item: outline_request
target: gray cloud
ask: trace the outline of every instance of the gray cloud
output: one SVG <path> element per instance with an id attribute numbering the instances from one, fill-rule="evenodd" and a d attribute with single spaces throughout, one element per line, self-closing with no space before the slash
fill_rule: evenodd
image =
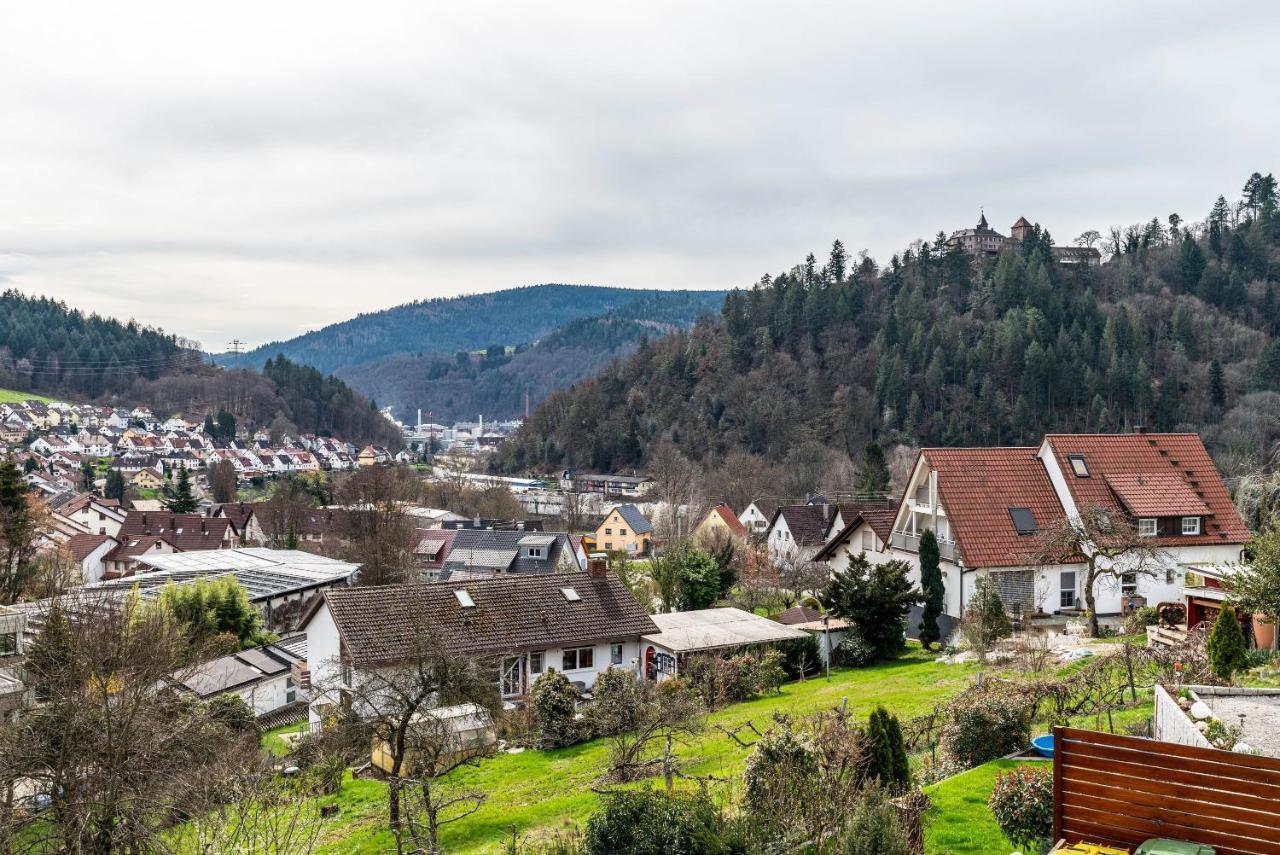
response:
<path id="1" fill-rule="evenodd" d="M 229 3 L 195 17 L 179 4 L 25 4 L 6 13 L 0 76 L 0 281 L 90 309 L 152 322 L 219 348 L 232 337 L 261 342 L 411 299 L 553 280 L 649 287 L 730 287 L 787 267 L 837 237 L 884 260 L 911 240 L 970 223 L 981 204 L 998 226 L 1025 213 L 1065 242 L 1080 231 L 1170 213 L 1198 220 L 1219 192 L 1234 194 L 1249 171 L 1272 169 L 1280 115 L 1270 108 L 1280 60 L 1273 48 L 1280 8 L 1268 3 L 943 3 L 870 4 L 714 2 L 615 4 Z"/>

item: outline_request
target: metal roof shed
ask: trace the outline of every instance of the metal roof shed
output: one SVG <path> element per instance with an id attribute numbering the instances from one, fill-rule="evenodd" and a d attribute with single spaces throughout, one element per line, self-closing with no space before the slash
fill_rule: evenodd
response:
<path id="1" fill-rule="evenodd" d="M 808 638 L 806 632 L 736 608 L 729 607 L 651 615 L 661 632 L 642 636 L 642 641 L 656 646 L 677 655 Z"/>

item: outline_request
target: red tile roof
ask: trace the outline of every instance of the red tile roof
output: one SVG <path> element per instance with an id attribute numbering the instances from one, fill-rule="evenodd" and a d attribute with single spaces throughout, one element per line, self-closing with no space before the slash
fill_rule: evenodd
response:
<path id="1" fill-rule="evenodd" d="M 69 557 L 76 562 L 82 562 L 103 544 L 109 542 L 115 542 L 115 538 L 104 534 L 94 534 L 83 533 L 74 535 L 67 540 L 64 546 Z"/>
<path id="2" fill-rule="evenodd" d="M 1109 475 L 1104 477 L 1108 485 L 1124 507 L 1135 517 L 1200 516 L 1207 516 L 1212 512 L 1201 498 L 1195 493 L 1182 477 L 1171 473 Z"/>
<path id="3" fill-rule="evenodd" d="M 720 516 L 723 521 L 733 534 L 740 537 L 746 537 L 748 532 L 732 509 L 727 503 L 719 503 L 711 510 Z"/>
<path id="4" fill-rule="evenodd" d="M 970 567 L 1005 567 L 1026 565 L 1039 545 L 1034 535 L 1018 535 L 1008 509 L 1016 507 L 1029 509 L 1038 527 L 1042 531 L 1061 520 L 1065 512 L 1055 493 L 1043 463 L 1036 456 L 1036 447 L 998 447 L 994 448 L 927 448 L 920 451 L 930 467 L 936 471 L 940 502 L 946 513 L 951 532 L 965 564 Z"/>
<path id="5" fill-rule="evenodd" d="M 1124 510 L 1109 482 L 1118 476 L 1147 475 L 1176 476 L 1209 510 L 1201 535 L 1162 537 L 1154 540 L 1161 545 L 1197 545 L 1247 542 L 1251 534 L 1235 509 L 1218 472 L 1197 434 L 1132 433 L 1128 434 L 1050 434 L 1044 437 L 1060 467 L 1077 508 L 1095 506 Z M 1090 478 L 1074 476 L 1069 455 L 1083 455 Z M 1170 516 L 1182 514 L 1171 511 Z"/>

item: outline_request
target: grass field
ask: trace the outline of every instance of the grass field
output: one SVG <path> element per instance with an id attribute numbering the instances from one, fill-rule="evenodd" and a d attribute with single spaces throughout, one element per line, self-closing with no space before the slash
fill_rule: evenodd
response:
<path id="1" fill-rule="evenodd" d="M 1014 848 L 995 823 L 987 804 L 998 773 L 1019 765 L 1023 761 L 997 760 L 972 769 L 924 789 L 933 804 L 927 816 L 925 834 L 925 850 L 928 855 L 1008 855 Z"/>
<path id="2" fill-rule="evenodd" d="M 863 718 L 880 703 L 904 719 L 926 712 L 935 703 L 962 690 L 978 672 L 975 664 L 942 665 L 916 647 L 900 660 L 867 668 L 834 671 L 830 681 L 818 678 L 785 686 L 780 694 L 732 706 L 710 715 L 707 730 L 676 749 L 685 773 L 732 778 L 740 774 L 750 749 L 739 747 L 713 726 L 717 724 L 733 727 L 749 720 L 764 728 L 775 712 L 802 713 L 837 706 L 846 698 L 849 709 Z M 590 788 L 607 763 L 608 741 L 597 740 L 558 750 L 502 754 L 460 771 L 455 777 L 459 786 L 474 787 L 490 795 L 479 812 L 445 830 L 443 844 L 450 853 L 493 852 L 513 825 L 522 834 L 532 831 L 549 831 L 567 824 L 581 825 L 597 806 L 598 797 Z M 392 844 L 385 826 L 385 785 L 374 780 L 348 781 L 339 795 L 326 798 L 339 804 L 339 814 L 327 821 L 318 852 L 326 853 L 383 853 Z"/>
<path id="3" fill-rule="evenodd" d="M 0 389 L 0 403 L 7 403 L 18 402 L 28 400 L 35 400 L 47 402 L 54 399 L 28 392 L 24 392 L 6 389 Z"/>

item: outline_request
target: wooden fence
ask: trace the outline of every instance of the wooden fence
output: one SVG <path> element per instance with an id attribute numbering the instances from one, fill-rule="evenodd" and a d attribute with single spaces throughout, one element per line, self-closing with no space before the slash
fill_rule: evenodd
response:
<path id="1" fill-rule="evenodd" d="M 1280 760 L 1276 759 L 1070 728 L 1055 728 L 1054 790 L 1055 794 L 1054 837 L 1072 842 L 1086 841 L 1131 847 L 1154 837 L 1181 839 L 1214 847 L 1219 855 L 1275 855 L 1280 849 Z"/>

